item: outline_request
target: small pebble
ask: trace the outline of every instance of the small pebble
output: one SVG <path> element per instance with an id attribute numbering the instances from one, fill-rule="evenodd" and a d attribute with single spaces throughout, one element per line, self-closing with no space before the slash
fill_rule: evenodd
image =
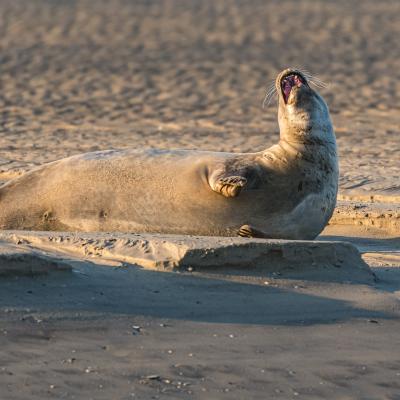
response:
<path id="1" fill-rule="evenodd" d="M 147 378 L 145 379 L 152 380 L 160 380 L 160 376 L 158 375 L 149 375 L 145 377 Z"/>
<path id="2" fill-rule="evenodd" d="M 141 332 L 141 327 L 136 325 L 134 325 L 132 326 L 133 332 L 132 330 L 132 335 L 136 335 Z"/>
<path id="3" fill-rule="evenodd" d="M 72 364 L 75 360 L 76 362 L 76 358 L 71 358 L 61 361 L 64 363 L 68 363 Z"/>

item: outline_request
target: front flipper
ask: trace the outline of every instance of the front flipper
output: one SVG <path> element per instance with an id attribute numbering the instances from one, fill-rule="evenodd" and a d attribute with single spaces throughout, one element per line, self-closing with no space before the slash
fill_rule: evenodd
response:
<path id="1" fill-rule="evenodd" d="M 262 181 L 260 178 L 263 173 L 262 167 L 261 167 L 256 159 L 250 158 L 239 157 L 235 158 L 229 159 L 218 165 L 210 166 L 208 172 L 208 183 L 212 190 L 228 198 L 237 197 L 243 189 L 247 191 L 257 189 Z"/>
<path id="2" fill-rule="evenodd" d="M 242 189 L 247 183 L 247 179 L 242 176 L 225 176 L 217 179 L 212 187 L 213 190 L 221 194 L 226 197 L 234 197 L 238 196 Z"/>
<path id="3" fill-rule="evenodd" d="M 238 235 L 242 237 L 255 238 L 268 238 L 268 237 L 264 232 L 260 231 L 249 225 L 244 225 L 242 226 L 241 226 L 238 232 Z"/>

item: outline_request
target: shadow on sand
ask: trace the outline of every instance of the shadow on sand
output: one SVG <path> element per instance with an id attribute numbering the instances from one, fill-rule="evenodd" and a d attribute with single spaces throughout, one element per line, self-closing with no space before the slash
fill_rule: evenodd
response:
<path id="1" fill-rule="evenodd" d="M 400 237 L 388 238 L 378 238 L 362 237 L 350 236 L 330 235 L 326 235 L 318 237 L 318 240 L 329 241 L 342 241 L 349 242 L 356 246 L 361 253 L 368 252 L 368 253 L 377 252 L 396 252 L 400 254 Z"/>
<path id="2" fill-rule="evenodd" d="M 53 317 L 79 318 L 78 315 L 90 314 L 98 317 L 127 316 L 141 316 L 218 323 L 228 323 L 274 325 L 302 325 L 327 324 L 357 318 L 392 318 L 391 314 L 355 307 L 351 302 L 307 293 L 301 293 L 299 287 L 291 286 L 284 288 L 222 279 L 217 277 L 201 276 L 196 274 L 168 273 L 145 270 L 132 266 L 125 268 L 116 268 L 93 265 L 77 262 L 73 273 L 60 273 L 32 278 L 9 278 L 0 280 L 0 304 L 3 309 L 7 308 L 16 310 L 29 308 L 31 312 L 48 313 Z"/>

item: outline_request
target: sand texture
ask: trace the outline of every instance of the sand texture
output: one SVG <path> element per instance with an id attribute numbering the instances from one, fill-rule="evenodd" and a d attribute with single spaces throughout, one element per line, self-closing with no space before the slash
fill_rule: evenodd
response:
<path id="1" fill-rule="evenodd" d="M 267 88 L 283 68 L 297 65 L 315 74 L 328 85 L 319 89 L 329 106 L 337 137 L 340 159 L 339 203 L 331 221 L 309 254 L 301 245 L 227 239 L 236 243 L 244 262 L 233 267 L 234 253 L 226 251 L 224 239 L 179 238 L 186 247 L 169 238 L 108 234 L 100 235 L 17 232 L 1 232 L 0 270 L 7 273 L 0 277 L 0 400 L 51 399 L 293 399 L 400 399 L 400 307 L 400 44 L 400 2 L 393 0 L 374 1 L 272 0 L 162 0 L 78 0 L 0 0 L 0 184 L 42 163 L 84 152 L 117 148 L 185 148 L 245 152 L 260 151 L 278 141 L 277 108 L 274 98 L 264 110 L 261 105 Z M 283 251 L 261 257 L 259 267 L 246 268 L 265 248 Z M 168 272 L 158 270 L 160 265 L 181 266 Z M 146 243 L 158 244 L 146 252 Z M 284 253 L 289 247 L 293 250 L 288 259 Z M 322 249 L 322 258 L 312 259 Z"/>

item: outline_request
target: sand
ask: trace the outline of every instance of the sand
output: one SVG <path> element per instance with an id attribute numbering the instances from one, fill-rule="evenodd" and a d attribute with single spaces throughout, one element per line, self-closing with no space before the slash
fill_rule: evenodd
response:
<path id="1" fill-rule="evenodd" d="M 281 274 L 264 275 L 262 271 L 228 270 L 165 272 L 143 269 L 124 263 L 115 264 L 96 256 L 68 260 L 73 271 L 57 272 L 32 278 L 17 277 L 0 280 L 0 378 L 3 399 L 47 398 L 184 399 L 216 399 L 271 398 L 284 399 L 300 396 L 308 399 L 397 398 L 399 387 L 400 361 L 397 349 L 399 345 L 399 316 L 400 260 L 397 252 L 397 258 L 385 260 L 384 267 L 364 256 L 379 280 L 365 282 L 310 279 L 293 279 Z M 398 246 L 400 240 L 382 243 L 381 239 L 357 238 L 362 244 L 360 251 L 387 252 L 391 245 Z"/>
<path id="2" fill-rule="evenodd" d="M 258 151 L 278 141 L 276 104 L 261 108 L 264 92 L 280 70 L 288 66 L 302 66 L 329 84 L 319 90 L 329 104 L 338 141 L 340 160 L 339 202 L 332 221 L 319 240 L 352 242 L 379 280 L 370 282 L 303 279 L 227 270 L 170 272 L 150 271 L 116 259 L 59 254 L 60 248 L 26 250 L 27 243 L 2 243 L 3 254 L 35 253 L 49 273 L 30 277 L 0 278 L 0 399 L 101 399 L 162 398 L 225 399 L 305 398 L 310 399 L 399 399 L 400 357 L 399 353 L 400 221 L 400 92 L 399 1 L 264 1 L 260 0 L 226 1 L 71 1 L 0 1 L 0 182 L 4 182 L 39 164 L 87 151 L 131 147 L 184 148 L 229 151 Z M 52 270 L 53 257 L 60 257 L 71 271 Z"/>

